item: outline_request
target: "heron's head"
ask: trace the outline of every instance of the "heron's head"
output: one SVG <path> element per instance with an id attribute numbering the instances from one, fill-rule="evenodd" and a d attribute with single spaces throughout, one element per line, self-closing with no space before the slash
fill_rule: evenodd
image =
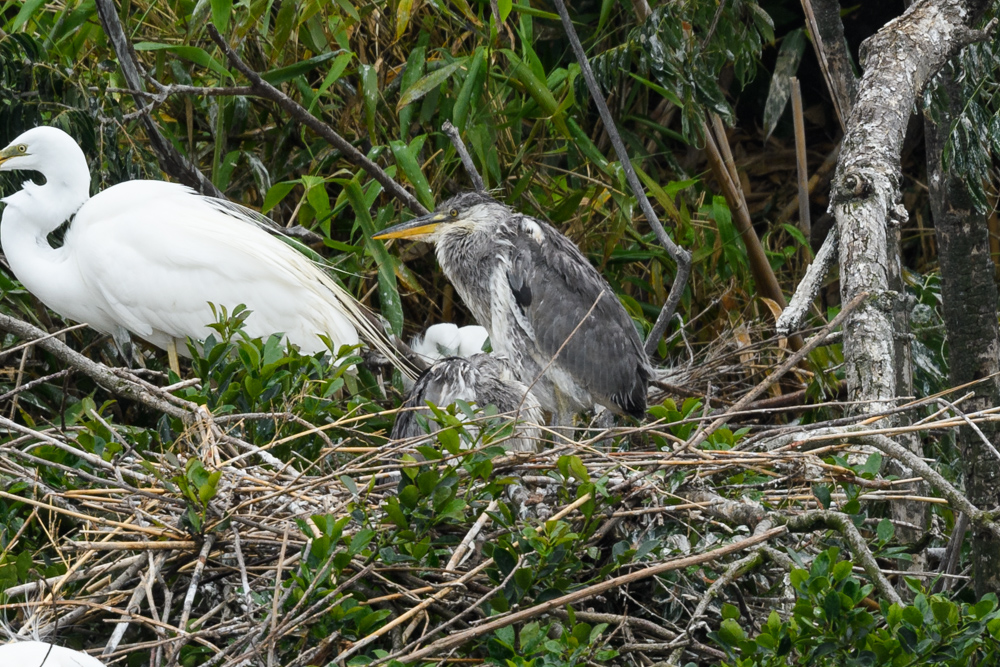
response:
<path id="1" fill-rule="evenodd" d="M 434 243 L 451 234 L 467 234 L 486 225 L 503 220 L 510 216 L 510 211 L 506 206 L 485 193 L 479 192 L 467 192 L 455 196 L 442 203 L 434 212 L 388 228 L 376 235 L 375 239 L 405 238 L 428 241 Z"/>
<path id="2" fill-rule="evenodd" d="M 54 127 L 39 126 L 22 133 L 0 152 L 0 171 L 29 170 L 45 172 L 76 157 L 83 158 L 82 152 L 75 140 L 62 130 Z"/>

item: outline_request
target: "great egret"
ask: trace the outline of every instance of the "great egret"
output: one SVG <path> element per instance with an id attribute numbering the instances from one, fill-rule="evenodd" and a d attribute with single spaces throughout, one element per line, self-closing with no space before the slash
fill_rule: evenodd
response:
<path id="1" fill-rule="evenodd" d="M 104 663 L 91 656 L 84 653 L 45 642 L 31 641 L 12 643 L 0 646 L 0 666 L 5 667 L 105 667 Z"/>
<path id="2" fill-rule="evenodd" d="M 442 203 L 434 213 L 388 228 L 374 238 L 416 238 L 434 243 L 439 264 L 477 321 L 488 330 L 494 351 L 508 358 L 522 382 L 532 387 L 543 407 L 554 415 L 556 424 L 569 426 L 574 414 L 600 404 L 615 412 L 640 416 L 645 412 L 647 384 L 653 372 L 634 324 L 608 284 L 569 239 L 548 224 L 516 212 L 483 193 L 469 191 Z"/>
<path id="3" fill-rule="evenodd" d="M 489 335 L 485 328 L 477 325 L 471 325 L 460 327 L 452 323 L 438 323 L 427 328 L 422 335 L 416 336 L 410 341 L 410 349 L 428 364 L 432 364 L 444 358 L 453 356 L 466 358 L 483 351 L 483 347 Z"/>
<path id="4" fill-rule="evenodd" d="M 427 434 L 417 415 L 426 417 L 431 434 L 440 430 L 439 424 L 428 418 L 433 414 L 426 406 L 428 402 L 442 408 L 460 399 L 483 408 L 493 404 L 501 415 L 518 418 L 524 423 L 517 427 L 514 436 L 503 443 L 509 451 L 536 451 L 541 440 L 541 432 L 537 425 L 541 422 L 542 415 L 538 401 L 523 383 L 515 378 L 505 360 L 495 355 L 479 353 L 467 358 L 451 357 L 438 361 L 419 377 L 404 403 L 404 410 L 398 414 L 391 435 L 392 440 L 416 438 Z"/>
<path id="5" fill-rule="evenodd" d="M 171 365 L 176 366 L 177 341 L 206 338 L 215 319 L 209 303 L 232 310 L 242 303 L 252 312 L 246 321 L 246 333 L 257 338 L 280 332 L 307 354 L 327 349 L 317 334 L 327 334 L 335 347 L 358 344 L 360 336 L 401 368 L 406 367 L 383 332 L 367 317 L 364 307 L 304 255 L 262 229 L 254 213 L 225 201 L 204 197 L 183 185 L 147 180 L 124 181 L 90 198 L 90 172 L 79 144 L 59 128 L 42 126 L 24 132 L 0 152 L 0 171 L 27 170 L 40 171 L 47 181 L 42 185 L 26 181 L 23 189 L 7 197 L 0 228 L 0 242 L 14 274 L 29 291 L 64 318 L 85 323 L 122 341 L 127 331 L 171 353 Z M 61 248 L 52 248 L 46 236 L 72 217 Z"/>

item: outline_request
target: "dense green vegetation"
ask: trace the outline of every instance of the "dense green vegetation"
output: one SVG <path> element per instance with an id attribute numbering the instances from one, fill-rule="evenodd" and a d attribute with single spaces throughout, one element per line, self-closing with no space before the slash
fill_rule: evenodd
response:
<path id="1" fill-rule="evenodd" d="M 636 169 L 671 237 L 694 256 L 679 314 L 653 361 L 678 369 L 673 387 L 655 392 L 646 429 L 632 422 L 606 441 L 589 431 L 528 461 L 506 456 L 501 444 L 514 427 L 491 411 L 459 404 L 434 410 L 443 430 L 414 457 L 386 442 L 403 390 L 401 379 L 364 366 L 358 350 L 339 350 L 358 371 L 242 334 L 239 313 L 220 313 L 216 334 L 175 377 L 158 351 L 146 349 L 144 369 L 118 374 L 161 401 L 129 399 L 49 345 L 4 352 L 0 402 L 0 604 L 13 631 L 29 626 L 73 646 L 102 649 L 128 608 L 133 614 L 110 659 L 128 666 L 369 664 L 405 657 L 443 637 L 467 635 L 433 655 L 508 665 L 652 664 L 829 665 L 996 664 L 1000 624 L 995 596 L 976 599 L 967 584 L 969 549 L 959 538 L 956 576 L 940 579 L 925 559 L 904 579 L 917 551 L 946 546 L 958 519 L 938 488 L 926 492 L 932 520 L 920 546 L 905 543 L 888 515 L 892 487 L 878 452 L 856 461 L 837 440 L 808 455 L 791 446 L 765 453 L 755 447 L 779 428 L 845 418 L 839 342 L 818 346 L 747 415 L 688 447 L 713 409 L 730 405 L 789 357 L 788 342 L 773 337 L 778 303 L 760 296 L 744 240 L 703 150 L 712 113 L 724 122 L 753 225 L 785 295 L 791 294 L 825 232 L 826 187 L 812 191 L 813 239 L 797 226 L 793 124 L 770 88 L 778 57 L 804 81 L 809 173 L 818 172 L 841 132 L 804 30 L 798 1 L 650 2 L 590 1 L 569 8 Z M 542 0 L 303 0 L 124 0 L 116 9 L 147 77 L 144 91 L 129 90 L 92 0 L 6 2 L 0 11 L 0 145 L 36 124 L 58 125 L 77 138 L 91 162 L 94 192 L 129 178 L 182 179 L 159 160 L 142 115 L 229 198 L 263 212 L 291 231 L 346 287 L 406 337 L 438 321 L 472 322 L 423 244 L 387 248 L 371 238 L 378 230 L 413 215 L 367 173 L 269 99 L 260 99 L 208 35 L 211 22 L 246 64 L 365 154 L 429 208 L 470 183 L 441 124 L 456 125 L 489 189 L 520 211 L 548 220 L 575 241 L 608 280 L 645 337 L 665 300 L 677 270 L 638 209 L 551 3 Z M 915 394 L 920 400 L 947 389 L 946 343 L 940 317 L 940 285 L 920 150 L 904 154 L 904 278 L 913 300 Z M 757 558 L 727 580 L 738 554 L 685 565 L 481 634 L 476 627 L 623 576 L 749 538 L 763 518 L 772 527 L 816 507 L 842 512 L 902 597 L 895 602 L 865 570 L 849 531 L 824 523 L 749 549 Z M 970 122 L 960 123 L 953 164 L 981 177 L 980 204 L 992 207 L 990 140 L 997 141 L 995 44 L 966 51 Z M 915 402 L 925 454 L 949 482 L 962 485 L 959 446 L 939 403 Z M 0 267 L 0 311 L 51 332 L 68 326 L 19 286 L 5 264 Z M 110 367 L 123 367 L 109 339 L 79 327 L 62 335 L 66 346 Z M 851 49 L 903 8 L 844 7 Z M 537 478 L 546 515 L 521 514 L 510 489 L 527 475 Z M 841 309 L 834 275 L 810 322 L 820 327 Z M 80 570 L 86 577 L 31 589 L 26 584 Z M 16 191 L 24 175 L 2 174 L 0 194 Z M 483 522 L 464 559 L 457 553 L 478 519 Z M 755 522 L 740 520 L 726 502 L 755 514 Z M 93 547 L 100 540 L 129 542 L 118 549 Z M 6 332 L 4 350 L 24 341 Z"/>

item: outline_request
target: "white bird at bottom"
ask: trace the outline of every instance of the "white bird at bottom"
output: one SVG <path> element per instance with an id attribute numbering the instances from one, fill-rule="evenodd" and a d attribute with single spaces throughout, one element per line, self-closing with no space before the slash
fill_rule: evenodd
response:
<path id="1" fill-rule="evenodd" d="M 36 641 L 25 641 L 12 643 L 0 646 L 0 666 L 9 667 L 105 667 L 104 663 L 85 653 L 48 643 Z"/>

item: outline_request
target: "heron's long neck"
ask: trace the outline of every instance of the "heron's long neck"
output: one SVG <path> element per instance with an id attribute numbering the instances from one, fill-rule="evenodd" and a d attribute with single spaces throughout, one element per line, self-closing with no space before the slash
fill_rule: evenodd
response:
<path id="1" fill-rule="evenodd" d="M 436 246 L 436 254 L 442 269 L 478 322 L 492 334 L 491 305 L 494 294 L 493 280 L 497 265 L 511 254 L 511 244 L 493 229 L 477 229 L 468 233 L 452 234 L 439 240 Z"/>

